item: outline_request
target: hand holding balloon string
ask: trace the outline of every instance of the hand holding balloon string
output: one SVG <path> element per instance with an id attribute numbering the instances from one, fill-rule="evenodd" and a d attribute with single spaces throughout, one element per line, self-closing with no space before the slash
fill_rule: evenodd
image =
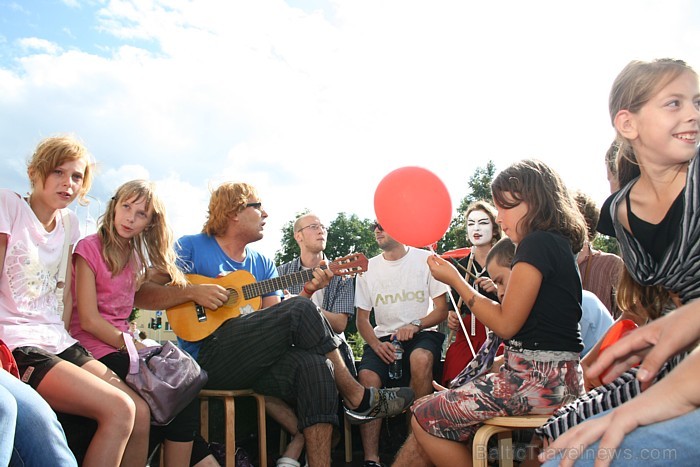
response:
<path id="1" fill-rule="evenodd" d="M 453 307 L 453 309 L 458 319 L 461 328 L 465 336 L 465 339 L 467 342 L 473 357 L 476 358 L 476 353 L 468 333 L 459 309 L 459 308 L 455 302 L 452 292 L 448 292 L 448 296 Z M 428 249 L 439 258 L 442 260 L 436 253 L 431 244 Z M 458 264 L 454 258 L 450 258 L 451 261 L 459 266 L 464 269 L 461 265 Z M 452 267 L 450 264 L 445 261 L 445 266 Z M 472 277 L 476 278 L 477 277 L 470 273 Z"/>

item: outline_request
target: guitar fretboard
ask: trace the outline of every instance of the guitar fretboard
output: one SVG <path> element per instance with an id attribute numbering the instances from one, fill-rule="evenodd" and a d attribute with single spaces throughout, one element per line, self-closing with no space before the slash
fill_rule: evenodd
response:
<path id="1" fill-rule="evenodd" d="M 288 274 L 283 276 L 252 283 L 243 286 L 242 289 L 245 300 L 264 295 L 278 290 L 282 290 L 291 286 L 305 283 L 313 278 L 313 269 L 308 269 Z"/>

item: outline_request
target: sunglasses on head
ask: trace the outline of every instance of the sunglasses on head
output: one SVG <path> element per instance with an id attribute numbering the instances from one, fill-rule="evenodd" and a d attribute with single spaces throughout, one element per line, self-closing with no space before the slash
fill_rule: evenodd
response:
<path id="1" fill-rule="evenodd" d="M 377 222 L 376 221 L 372 223 L 370 227 L 373 232 L 376 228 L 377 229 L 380 231 L 384 231 L 383 227 Z"/>

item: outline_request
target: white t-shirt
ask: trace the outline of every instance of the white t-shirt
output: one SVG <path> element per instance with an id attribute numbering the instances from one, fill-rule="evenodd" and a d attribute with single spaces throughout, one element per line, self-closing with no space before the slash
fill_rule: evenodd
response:
<path id="1" fill-rule="evenodd" d="M 26 201 L 17 194 L 7 189 L 0 189 L 0 234 L 7 234 L 7 246 L 0 278 L 0 338 L 12 349 L 25 346 L 35 346 L 55 354 L 62 352 L 76 342 L 65 329 L 62 317 L 57 312 L 58 299 L 55 291 L 64 243 L 65 233 L 61 214 L 66 211 L 71 219 L 71 245 L 79 239 L 78 219 L 74 212 L 67 210 L 57 214 L 56 226 L 52 232 L 47 232 Z"/>
<path id="2" fill-rule="evenodd" d="M 432 253 L 426 250 L 408 247 L 408 253 L 397 261 L 387 261 L 381 254 L 369 259 L 367 271 L 356 277 L 355 306 L 367 310 L 374 308 L 376 326 L 374 330 L 377 337 L 382 337 L 391 334 L 401 327 L 416 319 L 424 318 L 433 308 L 432 299 L 448 292 L 449 286 L 433 278 L 427 264 L 427 259 Z"/>

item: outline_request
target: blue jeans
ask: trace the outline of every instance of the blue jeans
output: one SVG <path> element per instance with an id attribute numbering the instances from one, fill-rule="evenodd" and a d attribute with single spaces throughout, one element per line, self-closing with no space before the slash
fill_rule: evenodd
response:
<path id="1" fill-rule="evenodd" d="M 700 408 L 685 415 L 650 425 L 639 427 L 627 435 L 619 447 L 614 452 L 608 453 L 614 457 L 611 466 L 684 466 L 697 465 L 700 458 L 700 447 L 696 433 L 697 429 L 700 425 Z M 575 465 L 580 466 L 593 466 L 599 443 L 595 444 L 584 451 Z M 560 456 L 544 464 L 545 467 L 557 466 Z M 590 419 L 602 416 L 605 412 Z"/>
<path id="2" fill-rule="evenodd" d="M 0 465 L 21 466 L 78 466 L 75 459 L 67 444 L 65 434 L 53 411 L 41 396 L 29 386 L 11 375 L 7 371 L 0 369 Z"/>

